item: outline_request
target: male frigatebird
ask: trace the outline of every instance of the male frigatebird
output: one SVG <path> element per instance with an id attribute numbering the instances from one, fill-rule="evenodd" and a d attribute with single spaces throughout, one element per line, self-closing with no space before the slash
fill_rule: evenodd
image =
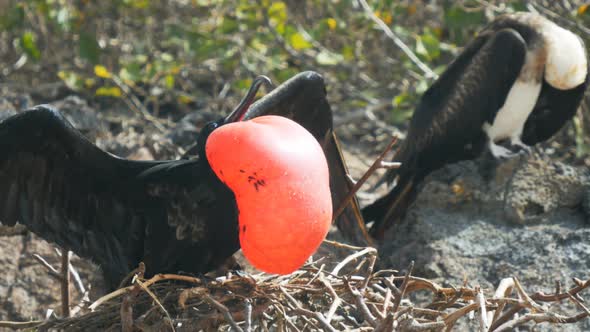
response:
<path id="1" fill-rule="evenodd" d="M 521 151 L 528 151 L 530 146 L 550 138 L 575 114 L 588 84 L 588 65 L 584 44 L 578 36 L 539 15 L 531 13 L 515 13 L 499 17 L 482 30 L 474 40 L 470 42 L 440 77 L 423 95 L 412 117 L 406 139 L 400 147 L 395 160 L 402 163 L 401 168 L 388 172 L 387 177 L 390 182 L 396 179 L 395 187 L 386 195 L 364 209 L 363 213 L 366 222 L 375 221 L 370 233 L 381 238 L 385 229 L 393 222 L 402 217 L 417 193 L 416 186 L 430 173 L 446 164 L 474 158 L 487 149 L 497 158 L 511 157 Z M 503 141 L 507 141 L 509 148 L 498 145 Z"/>
<path id="2" fill-rule="evenodd" d="M 269 231 L 268 245 L 250 245 L 249 252 L 259 266 L 275 272 L 288 272 L 303 261 L 320 242 L 330 223 L 331 207 L 325 200 L 330 194 L 322 149 L 307 152 L 320 161 L 303 163 L 304 174 L 294 181 L 303 185 L 277 185 L 277 181 L 297 174 L 287 167 L 300 164 L 305 155 L 297 151 L 303 143 L 310 145 L 302 130 L 325 150 L 331 174 L 345 174 L 345 169 L 332 137 L 332 118 L 322 77 L 315 72 L 304 72 L 289 80 L 255 103 L 250 105 L 262 80 L 256 80 L 243 102 L 227 117 L 205 126 L 198 137 L 196 153 L 177 160 L 167 161 L 137 161 L 122 159 L 101 150 L 80 134 L 58 111 L 47 105 L 38 106 L 0 122 L 0 221 L 7 225 L 21 223 L 43 238 L 91 259 L 101 267 L 109 287 L 113 288 L 142 261 L 146 264 L 148 274 L 182 271 L 186 273 L 206 272 L 218 266 L 240 248 L 240 241 L 252 241 L 244 234 L 260 234 L 255 225 L 259 218 L 269 222 L 293 221 L 298 207 L 276 208 L 273 195 L 249 200 L 249 193 L 281 189 L 274 196 L 288 196 L 294 202 L 303 204 L 305 210 L 318 210 L 317 214 L 301 214 L 302 225 L 317 217 L 305 230 L 297 229 L 299 220 L 279 236 Z M 263 138 L 256 140 L 256 132 L 264 133 L 277 120 L 268 120 L 268 115 L 279 115 L 296 121 L 279 120 L 281 128 L 272 133 L 297 130 L 300 142 L 288 143 L 277 160 L 265 153 L 266 143 Z M 244 148 L 255 149 L 251 154 L 268 158 L 256 164 L 243 164 L 241 159 L 230 160 L 231 165 L 224 165 L 224 154 L 249 157 Z M 348 186 L 343 175 L 341 180 L 331 180 L 334 209 L 347 192 Z M 243 127 L 230 127 L 238 121 L 247 121 L 252 137 L 244 138 Z M 280 241 L 291 241 L 291 248 L 285 249 Z M 238 180 L 249 185 L 248 189 L 241 188 Z M 277 262 L 277 255 L 290 264 Z M 322 202 L 310 204 L 309 197 Z M 269 176 L 269 167 L 275 167 Z"/>

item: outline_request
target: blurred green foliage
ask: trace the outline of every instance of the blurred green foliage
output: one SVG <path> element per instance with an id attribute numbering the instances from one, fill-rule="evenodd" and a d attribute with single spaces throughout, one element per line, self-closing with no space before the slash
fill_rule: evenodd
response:
<path id="1" fill-rule="evenodd" d="M 356 0 L 290 0 L 280 1 L 258 0 L 123 0 L 101 1 L 75 0 L 9 0 L 0 3 L 0 32 L 5 44 L 1 62 L 14 63 L 24 55 L 29 62 L 21 69 L 27 74 L 48 80 L 60 79 L 70 88 L 84 94 L 114 98 L 124 97 L 127 90 L 135 94 L 150 108 L 162 102 L 191 106 L 197 103 L 227 96 L 232 103 L 240 96 L 255 75 L 266 74 L 278 83 L 300 71 L 311 69 L 322 73 L 326 78 L 335 111 L 366 107 L 381 100 L 391 100 L 391 116 L 386 120 L 395 124 L 404 124 L 410 116 L 420 96 L 431 83 L 414 63 L 393 44 L 374 23 Z M 491 17 L 500 13 L 526 9 L 527 0 L 493 1 L 409 1 L 377 0 L 368 2 L 376 15 L 384 22 L 436 73 L 441 73 L 449 62 L 458 52 Z M 583 26 L 590 24 L 590 11 L 586 4 L 570 0 L 570 8 L 549 8 Z M 554 6 L 553 2 L 548 1 L 545 6 Z"/>

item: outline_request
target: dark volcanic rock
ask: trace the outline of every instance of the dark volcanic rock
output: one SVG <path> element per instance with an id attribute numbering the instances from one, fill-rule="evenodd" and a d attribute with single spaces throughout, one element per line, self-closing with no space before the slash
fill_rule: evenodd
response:
<path id="1" fill-rule="evenodd" d="M 404 269 L 411 261 L 415 261 L 415 274 L 431 278 L 438 282 L 459 285 L 466 279 L 470 285 L 480 285 L 489 290 L 495 289 L 502 278 L 517 276 L 529 292 L 541 291 L 552 292 L 556 280 L 561 281 L 564 286 L 571 287 L 571 278 L 590 279 L 590 218 L 588 212 L 588 203 L 590 190 L 590 171 L 586 168 L 578 168 L 552 161 L 546 156 L 534 155 L 501 162 L 497 167 L 484 160 L 462 162 L 448 166 L 430 175 L 426 180 L 417 200 L 401 223 L 389 231 L 380 249 L 381 267 Z M 561 326 L 566 330 L 590 329 L 590 323 L 587 319 L 583 324 Z"/>

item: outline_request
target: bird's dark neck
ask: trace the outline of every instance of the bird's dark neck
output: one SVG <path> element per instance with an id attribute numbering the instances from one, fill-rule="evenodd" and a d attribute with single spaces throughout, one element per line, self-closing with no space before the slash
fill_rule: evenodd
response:
<path id="1" fill-rule="evenodd" d="M 212 132 L 224 124 L 224 119 L 220 119 L 220 120 L 207 123 L 201 130 L 197 139 L 197 151 L 200 158 L 206 160 L 206 143 L 208 139 Z"/>

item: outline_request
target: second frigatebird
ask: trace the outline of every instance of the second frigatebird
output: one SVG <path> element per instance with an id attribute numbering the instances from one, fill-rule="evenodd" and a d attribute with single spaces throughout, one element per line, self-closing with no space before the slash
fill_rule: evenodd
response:
<path id="1" fill-rule="evenodd" d="M 387 177 L 390 182 L 397 178 L 395 186 L 389 193 L 364 209 L 363 214 L 366 222 L 375 221 L 370 231 L 376 238 L 382 238 L 386 229 L 394 222 L 402 218 L 417 194 L 417 187 L 428 174 L 446 164 L 476 157 L 488 149 L 495 158 L 511 157 L 522 151 L 529 151 L 530 147 L 551 137 L 573 117 L 580 104 L 589 81 L 587 56 L 584 44 L 578 36 L 537 14 L 520 12 L 499 16 L 480 32 L 423 95 L 411 119 L 407 136 L 394 160 L 402 164 L 399 169 L 388 172 Z M 503 141 L 507 141 L 509 149 L 499 144 Z"/>

